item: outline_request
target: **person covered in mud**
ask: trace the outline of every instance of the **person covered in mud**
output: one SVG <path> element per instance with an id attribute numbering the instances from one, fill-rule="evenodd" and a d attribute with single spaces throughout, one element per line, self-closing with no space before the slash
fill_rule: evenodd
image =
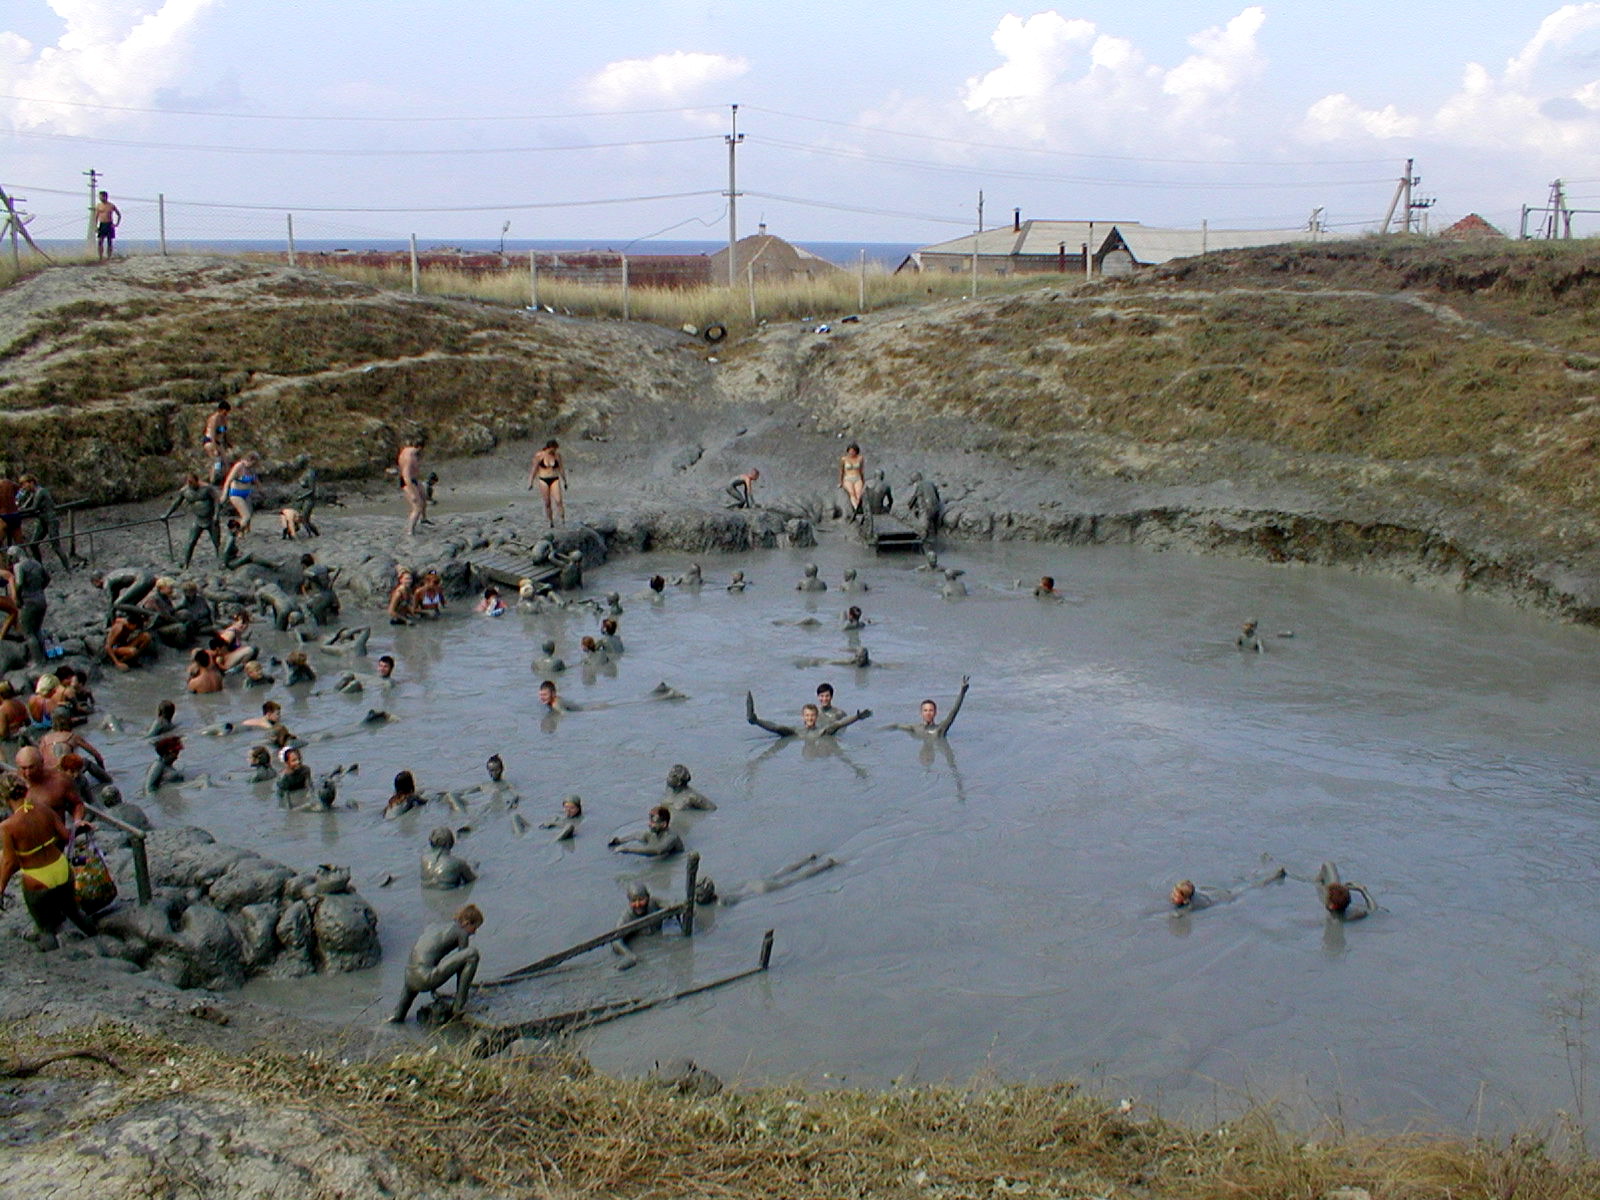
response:
<path id="1" fill-rule="evenodd" d="M 429 848 L 422 853 L 420 861 L 420 878 L 422 887 L 434 889 L 453 889 L 475 881 L 478 877 L 472 866 L 453 852 L 456 840 L 454 833 L 448 827 L 440 826 L 433 830 L 429 838 Z"/>
<path id="2" fill-rule="evenodd" d="M 1243 623 L 1239 634 L 1236 638 L 1236 647 L 1242 650 L 1264 653 L 1265 649 L 1258 633 L 1258 621 L 1253 618 Z"/>
<path id="3" fill-rule="evenodd" d="M 816 701 L 818 710 L 819 720 L 826 721 L 833 721 L 845 718 L 848 713 L 834 705 L 835 690 L 831 682 L 824 681 L 816 687 Z"/>
<path id="4" fill-rule="evenodd" d="M 6 552 L 11 564 L 12 588 L 18 611 L 19 628 L 28 650 L 30 663 L 41 666 L 49 660 L 43 637 L 43 625 L 48 609 L 46 590 L 52 578 L 42 563 L 28 555 L 22 546 L 12 546 Z"/>
<path id="5" fill-rule="evenodd" d="M 109 571 L 96 571 L 90 575 L 91 585 L 104 591 L 107 601 L 105 624 L 108 628 L 121 612 L 139 611 L 138 605 L 155 586 L 156 578 L 155 573 L 142 568 L 124 567 Z"/>
<path id="6" fill-rule="evenodd" d="M 869 518 L 889 514 L 893 508 L 893 494 L 883 469 L 877 469 L 871 480 L 867 482 L 862 504 L 862 510 Z"/>
<path id="7" fill-rule="evenodd" d="M 292 795 L 306 791 L 310 788 L 312 780 L 311 768 L 305 764 L 300 750 L 293 746 L 286 746 L 281 752 L 282 770 L 278 775 L 273 790 L 278 799 L 284 800 Z"/>
<path id="8" fill-rule="evenodd" d="M 627 909 L 618 924 L 623 926 L 660 912 L 662 906 L 652 896 L 647 886 L 641 882 L 633 882 L 627 889 Z M 638 957 L 631 943 L 642 936 L 659 934 L 666 920 L 677 919 L 666 916 L 660 923 L 624 936 L 611 943 L 613 954 L 618 957 L 617 970 L 626 970 L 638 965 Z"/>
<path id="9" fill-rule="evenodd" d="M 532 666 L 533 672 L 544 675 L 551 675 L 563 672 L 568 668 L 564 660 L 555 653 L 556 648 L 554 640 L 547 638 L 541 642 L 541 656 L 534 659 Z"/>
<path id="10" fill-rule="evenodd" d="M 154 742 L 154 750 L 157 757 L 148 770 L 144 782 L 145 794 L 154 795 L 165 785 L 183 783 L 187 776 L 175 766 L 184 746 L 182 738 L 176 735 L 167 735 Z"/>
<path id="11" fill-rule="evenodd" d="M 1337 868 L 1333 862 L 1323 862 L 1315 881 L 1320 901 L 1329 916 L 1345 922 L 1360 920 L 1372 914 L 1375 907 L 1366 889 L 1360 884 L 1342 881 Z M 1352 893 L 1359 893 L 1364 901 L 1364 908 L 1351 911 Z"/>
<path id="12" fill-rule="evenodd" d="M 867 668 L 873 665 L 869 651 L 866 647 L 858 645 L 843 658 L 831 658 L 813 657 L 796 659 L 796 665 L 805 668 L 825 666 L 841 666 L 857 668 Z"/>
<path id="13" fill-rule="evenodd" d="M 850 606 L 841 616 L 841 629 L 846 632 L 858 631 L 864 628 L 871 622 L 863 616 L 862 609 L 858 606 Z"/>
<path id="14" fill-rule="evenodd" d="M 970 685 L 970 676 L 963 675 L 958 695 L 950 710 L 943 720 L 939 720 L 937 703 L 930 698 L 923 700 L 919 707 L 920 724 L 896 724 L 889 727 L 921 736 L 936 738 L 945 738 L 961 710 Z"/>
<path id="15" fill-rule="evenodd" d="M 684 764 L 674 764 L 669 770 L 666 780 L 666 791 L 661 804 L 677 811 L 693 810 L 714 811 L 719 807 L 701 792 L 691 786 L 692 774 Z"/>
<path id="16" fill-rule="evenodd" d="M 559 695 L 554 680 L 546 679 L 541 682 L 538 688 L 538 702 L 547 715 L 563 713 L 582 710 L 582 706 L 566 700 Z"/>
<path id="17" fill-rule="evenodd" d="M 754 483 L 760 479 L 760 471 L 754 468 L 733 479 L 725 490 L 733 502 L 729 507 L 740 509 L 750 509 L 756 507 L 754 496 Z"/>
<path id="18" fill-rule="evenodd" d="M 97 927 L 78 907 L 67 851 L 72 837 L 56 809 L 29 799 L 29 789 L 15 775 L 0 776 L 0 790 L 10 814 L 0 823 L 0 897 L 4 896 L 13 876 L 20 874 L 24 902 L 38 932 L 38 947 L 43 952 L 59 947 L 58 929 L 69 920 L 87 937 L 95 937 Z"/>
<path id="19" fill-rule="evenodd" d="M 840 590 L 846 593 L 863 593 L 870 590 L 870 585 L 859 579 L 857 569 L 852 567 L 844 569 L 843 580 Z"/>
<path id="20" fill-rule="evenodd" d="M 823 592 L 827 590 L 827 583 L 819 578 L 819 566 L 814 563 L 808 563 L 803 569 L 803 577 L 795 586 L 796 590 L 809 593 Z"/>
<path id="21" fill-rule="evenodd" d="M 1268 885 L 1283 880 L 1287 873 L 1284 868 L 1279 867 L 1266 876 L 1256 880 L 1237 890 L 1221 889 L 1200 890 L 1191 879 L 1182 879 L 1173 886 L 1168 896 L 1172 916 L 1179 916 L 1236 900 L 1247 890 Z"/>
<path id="22" fill-rule="evenodd" d="M 693 589 L 701 587 L 704 583 L 702 568 L 698 562 L 691 562 L 683 574 L 673 580 L 673 585 Z"/>
<path id="23" fill-rule="evenodd" d="M 291 687 L 302 684 L 314 683 L 317 679 L 317 674 L 310 664 L 304 649 L 290 652 L 284 660 L 288 670 L 284 686 Z"/>
<path id="24" fill-rule="evenodd" d="M 185 570 L 190 566 L 195 548 L 202 537 L 209 537 L 218 561 L 223 559 L 219 519 L 220 511 L 219 498 L 215 489 L 202 481 L 197 473 L 189 472 L 163 517 L 171 519 L 181 508 L 187 512 L 190 522 L 184 549 L 179 563 Z"/>
<path id="25" fill-rule="evenodd" d="M 752 896 L 766 894 L 788 887 L 834 868 L 839 863 L 835 859 L 812 854 L 765 877 L 747 881 L 726 892 L 720 891 L 709 877 L 703 877 L 697 882 L 696 899 L 698 904 L 720 903 L 725 906 L 732 906 Z"/>
<path id="26" fill-rule="evenodd" d="M 908 481 L 911 488 L 911 494 L 907 503 L 908 510 L 925 543 L 931 541 L 939 528 L 943 512 L 941 495 L 936 485 L 925 479 L 920 472 L 914 472 Z"/>
<path id="27" fill-rule="evenodd" d="M 425 797 L 418 793 L 413 774 L 408 770 L 402 770 L 395 775 L 393 782 L 393 793 L 384 806 L 383 818 L 387 820 L 394 819 L 415 808 L 422 807 L 426 802 Z"/>
<path id="28" fill-rule="evenodd" d="M 34 558 L 42 557 L 42 547 L 47 544 L 53 548 L 65 572 L 71 570 L 71 562 L 61 540 L 61 527 L 56 502 L 50 489 L 41 484 L 35 475 L 30 472 L 22 474 L 17 499 L 18 512 L 36 520 L 31 536 Z"/>
<path id="29" fill-rule="evenodd" d="M 630 835 L 613 837 L 607 843 L 610 848 L 618 852 L 658 858 L 674 855 L 682 852 L 685 848 L 680 836 L 670 829 L 671 810 L 663 805 L 656 805 L 649 810 L 647 828 L 644 832 Z"/>
<path id="30" fill-rule="evenodd" d="M 245 663 L 242 669 L 245 689 L 254 689 L 273 686 L 277 681 L 276 677 L 266 673 L 266 669 L 259 660 L 252 660 Z"/>
<path id="31" fill-rule="evenodd" d="M 1039 582 L 1034 588 L 1032 593 L 1035 598 L 1049 600 L 1057 600 L 1061 599 L 1056 587 L 1056 582 L 1053 576 L 1045 575 L 1040 578 Z"/>
<path id="32" fill-rule="evenodd" d="M 176 705 L 171 699 L 158 702 L 156 718 L 147 729 L 144 736 L 148 742 L 173 732 L 175 728 Z"/>
<path id="33" fill-rule="evenodd" d="M 306 465 L 304 471 L 287 499 L 287 508 L 295 515 L 297 527 L 296 534 L 302 529 L 314 537 L 321 537 L 320 533 L 313 520 L 314 513 L 320 498 L 318 469 L 310 465 L 308 457 L 301 456 Z"/>
<path id="34" fill-rule="evenodd" d="M 432 992 L 438 1002 L 440 989 L 453 978 L 457 982 L 450 1017 L 459 1017 L 465 1009 L 480 959 L 478 950 L 470 946 L 470 938 L 483 926 L 484 916 L 476 905 L 468 904 L 458 910 L 451 923 L 429 925 L 414 945 L 406 970 L 402 996 L 390 1021 L 396 1024 L 404 1023 L 417 996 L 426 991 Z"/>
<path id="35" fill-rule="evenodd" d="M 966 572 L 959 568 L 945 568 L 942 572 L 944 580 L 940 587 L 940 595 L 946 599 L 954 599 L 966 597 L 968 593 L 966 585 L 959 579 Z"/>
<path id="36" fill-rule="evenodd" d="M 556 831 L 551 840 L 557 842 L 574 839 L 583 815 L 583 807 L 581 797 L 573 793 L 562 800 L 562 811 L 559 817 L 540 824 L 540 829 L 550 829 Z"/>
<path id="37" fill-rule="evenodd" d="M 748 587 L 749 583 L 743 570 L 735 570 L 725 588 L 729 593 L 741 593 Z"/>
<path id="38" fill-rule="evenodd" d="M 769 722 L 758 717 L 751 692 L 747 691 L 746 700 L 747 722 L 779 737 L 799 737 L 809 740 L 834 736 L 845 728 L 872 715 L 871 709 L 860 709 L 852 716 L 821 722 L 819 706 L 811 703 L 803 705 L 801 712 L 801 724 L 798 728 Z"/>
<path id="39" fill-rule="evenodd" d="M 618 633 L 619 625 L 616 619 L 612 617 L 606 617 L 601 622 L 601 634 L 599 641 L 609 655 L 617 658 L 625 652 L 625 646 Z"/>
<path id="40" fill-rule="evenodd" d="M 240 777 L 244 782 L 252 784 L 266 783 L 274 780 L 276 776 L 272 763 L 271 751 L 265 746 L 251 746 L 247 754 L 247 767 Z"/>

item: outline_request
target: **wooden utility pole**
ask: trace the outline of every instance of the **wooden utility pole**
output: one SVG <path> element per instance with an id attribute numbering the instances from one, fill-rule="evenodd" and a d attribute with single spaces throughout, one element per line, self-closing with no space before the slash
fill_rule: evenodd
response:
<path id="1" fill-rule="evenodd" d="M 88 206 L 87 229 L 87 243 L 89 248 L 95 248 L 97 243 L 97 224 L 95 216 L 99 178 L 97 171 L 91 167 L 85 174 L 88 179 Z"/>
<path id="2" fill-rule="evenodd" d="M 978 194 L 977 205 L 977 231 L 974 238 L 971 262 L 971 288 L 973 299 L 978 296 L 978 264 L 979 250 L 983 228 L 984 196 L 981 189 Z"/>
<path id="3" fill-rule="evenodd" d="M 729 181 L 726 195 L 728 199 L 728 285 L 731 290 L 736 284 L 736 248 L 737 235 L 736 206 L 738 194 L 736 183 L 736 148 L 743 140 L 743 135 L 737 132 L 737 113 L 738 105 L 734 103 L 731 107 L 731 121 L 730 134 L 724 136 L 728 149 L 728 163 Z"/>

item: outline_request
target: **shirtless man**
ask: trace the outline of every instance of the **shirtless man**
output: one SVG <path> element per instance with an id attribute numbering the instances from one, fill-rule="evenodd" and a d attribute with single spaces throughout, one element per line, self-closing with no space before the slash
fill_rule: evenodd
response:
<path id="1" fill-rule="evenodd" d="M 456 991 L 450 1015 L 458 1018 L 464 1011 L 479 962 L 479 951 L 469 945 L 470 938 L 483 926 L 483 915 L 476 905 L 469 904 L 457 911 L 452 923 L 428 926 L 414 945 L 406 970 L 402 996 L 390 1021 L 403 1024 L 416 997 L 424 991 L 432 991 L 437 1001 L 439 989 L 454 977 L 456 981 Z"/>
<path id="2" fill-rule="evenodd" d="M 184 782 L 186 775 L 175 766 L 184 746 L 182 738 L 176 735 L 168 735 L 157 740 L 153 746 L 158 759 L 150 766 L 145 779 L 144 788 L 145 794 L 154 795 L 164 785 Z"/>
<path id="3" fill-rule="evenodd" d="M 832 684 L 828 682 L 822 682 L 816 689 L 817 705 L 820 719 L 827 721 L 839 720 L 847 716 L 845 711 L 836 707 L 834 703 L 835 690 Z"/>
<path id="4" fill-rule="evenodd" d="M 51 731 L 40 738 L 39 747 L 44 755 L 47 765 L 59 769 L 62 758 L 69 753 L 77 753 L 85 759 L 86 767 L 101 784 L 110 784 L 112 777 L 106 768 L 104 755 L 73 726 L 73 717 L 65 706 L 59 706 L 51 715 Z"/>
<path id="5" fill-rule="evenodd" d="M 538 690 L 538 698 L 540 706 L 549 714 L 555 714 L 581 710 L 580 706 L 565 700 L 558 695 L 556 684 L 551 680 L 546 679 L 540 683 Z"/>
<path id="6" fill-rule="evenodd" d="M 555 654 L 555 642 L 551 639 L 545 639 L 541 644 L 541 656 L 533 661 L 532 666 L 534 672 L 543 675 L 552 675 L 566 671 L 566 664 L 564 660 Z"/>
<path id="7" fill-rule="evenodd" d="M 653 899 L 647 886 L 636 881 L 627 888 L 628 908 L 618 925 L 626 925 L 660 911 L 661 905 Z M 611 943 L 613 954 L 619 957 L 617 970 L 627 970 L 638 964 L 638 959 L 630 944 L 637 938 L 646 934 L 659 934 L 666 917 L 662 923 L 619 939 Z"/>
<path id="8" fill-rule="evenodd" d="M 218 560 L 222 558 L 221 537 L 219 527 L 219 502 L 215 489 L 202 482 L 198 474 L 190 472 L 163 516 L 170 519 L 181 508 L 187 510 L 191 520 L 184 551 L 180 561 L 181 566 L 186 569 L 190 566 L 194 550 L 202 536 L 209 537 Z"/>
<path id="9" fill-rule="evenodd" d="M 958 695 L 950 711 L 941 722 L 938 718 L 938 705 L 931 699 L 924 699 L 919 706 L 920 724 L 897 724 L 889 727 L 918 735 L 934 738 L 945 738 L 961 709 L 970 684 L 970 676 L 963 675 Z"/>
<path id="10" fill-rule="evenodd" d="M 136 611 L 117 615 L 105 635 L 103 650 L 106 658 L 118 671 L 129 671 L 150 648 L 152 640 L 151 635 L 144 630 L 144 620 L 141 613 Z"/>
<path id="11" fill-rule="evenodd" d="M 425 445 L 425 435 L 419 432 L 402 446 L 397 457 L 397 463 L 400 485 L 405 495 L 408 511 L 406 530 L 408 535 L 414 536 L 418 526 L 425 522 L 428 498 L 420 470 L 420 458 Z"/>
<path id="12" fill-rule="evenodd" d="M 681 853 L 685 847 L 679 835 L 670 830 L 671 811 L 663 805 L 656 805 L 649 810 L 647 830 L 643 833 L 611 838 L 608 842 L 609 847 L 619 852 L 659 858 Z"/>
<path id="13" fill-rule="evenodd" d="M 1061 598 L 1056 589 L 1056 583 L 1053 576 L 1046 575 L 1041 577 L 1039 582 L 1033 590 L 1034 598 L 1056 600 Z"/>
<path id="14" fill-rule="evenodd" d="M 17 752 L 15 763 L 16 769 L 26 785 L 26 798 L 30 803 L 53 810 L 61 819 L 70 835 L 84 816 L 84 802 L 72 777 L 66 772 L 48 766 L 41 752 L 35 747 L 25 747 Z"/>
<path id="15" fill-rule="evenodd" d="M 755 508 L 753 485 L 760 477 L 759 469 L 753 469 L 736 477 L 726 488 L 726 492 L 734 501 L 729 507 L 743 509 Z"/>
<path id="16" fill-rule="evenodd" d="M 819 723 L 820 710 L 816 704 L 805 704 L 801 711 L 802 727 L 798 728 L 768 722 L 757 716 L 752 693 L 747 691 L 747 722 L 780 737 L 800 737 L 810 740 L 833 736 L 848 726 L 871 716 L 871 709 L 860 709 L 852 716 Z"/>
<path id="17" fill-rule="evenodd" d="M 818 577 L 819 568 L 814 562 L 804 566 L 802 580 L 795 585 L 797 590 L 810 593 L 827 591 L 827 584 Z"/>
<path id="18" fill-rule="evenodd" d="M 138 611 L 138 605 L 155 586 L 156 577 L 151 571 L 134 567 L 125 567 L 110 571 L 96 571 L 91 574 L 90 581 L 93 586 L 103 590 L 107 598 L 106 627 L 110 626 L 121 612 Z"/>
<path id="19" fill-rule="evenodd" d="M 429 838 L 429 849 L 423 852 L 420 862 L 421 885 L 426 888 L 439 889 L 452 889 L 476 881 L 477 874 L 470 864 L 453 853 L 456 837 L 449 828 L 441 826 L 433 830 Z"/>
<path id="20" fill-rule="evenodd" d="M 909 483 L 912 490 L 907 506 L 910 514 L 915 518 L 924 542 L 931 542 L 940 525 L 942 516 L 942 501 L 937 486 L 923 478 L 922 473 L 916 472 L 910 478 Z"/>
<path id="21" fill-rule="evenodd" d="M 674 764 L 669 770 L 666 781 L 667 789 L 662 801 L 664 805 L 679 811 L 690 810 L 715 811 L 718 806 L 696 789 L 690 786 L 692 775 L 688 768 L 682 764 Z"/>
<path id="22" fill-rule="evenodd" d="M 114 256 L 114 241 L 121 219 L 120 209 L 109 200 L 108 192 L 102 190 L 94 207 L 93 218 L 96 226 L 97 254 L 98 259 L 105 260 Z"/>
<path id="23" fill-rule="evenodd" d="M 858 572 L 856 568 L 846 568 L 843 574 L 843 582 L 841 586 L 842 591 L 848 593 L 861 593 L 870 590 L 870 586 L 858 578 Z"/>
<path id="24" fill-rule="evenodd" d="M 42 563 L 28 556 L 21 546 L 12 546 L 7 554 L 11 560 L 20 629 L 29 652 L 30 662 L 41 666 L 48 660 L 43 638 L 43 624 L 48 608 L 46 590 L 51 578 Z"/>

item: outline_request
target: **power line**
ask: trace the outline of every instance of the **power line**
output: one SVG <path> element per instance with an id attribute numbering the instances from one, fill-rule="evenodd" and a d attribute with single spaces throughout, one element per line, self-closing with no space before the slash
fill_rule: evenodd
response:
<path id="1" fill-rule="evenodd" d="M 180 200 L 118 195 L 122 203 L 164 203 L 167 208 L 187 208 L 305 213 L 463 213 L 512 211 L 606 206 L 689 198 L 722 194 L 718 189 L 641 196 L 547 202 L 523 202 L 461 206 L 329 206 Z M 45 194 L 75 196 L 79 193 L 47 188 L 27 188 Z"/>
<path id="2" fill-rule="evenodd" d="M 210 117 L 239 120 L 270 120 L 339 123 L 473 123 L 605 118 L 615 116 L 674 114 L 719 111 L 721 106 L 695 106 L 606 111 L 579 113 L 473 115 L 469 116 L 403 116 L 399 115 L 353 116 L 317 114 L 279 114 L 157 108 L 100 104 L 91 102 L 27 97 L 0 93 L 1 100 L 112 112 Z"/>
<path id="3" fill-rule="evenodd" d="M 1124 156 L 1060 150 L 1013 145 L 989 141 L 967 140 L 797 114 L 748 105 L 749 110 L 792 119 L 868 132 L 956 146 L 1075 159 L 1092 159 L 1122 162 L 1197 165 L 1281 167 L 1330 166 L 1366 166 L 1387 163 L 1389 159 L 1280 161 L 1167 158 L 1147 156 Z"/>
<path id="4" fill-rule="evenodd" d="M 327 156 L 344 158 L 505 155 L 606 149 L 675 144 L 707 140 L 720 135 L 703 134 L 676 138 L 555 146 L 481 148 L 365 150 L 240 146 L 152 142 L 26 131 L 15 131 L 13 136 L 97 145 L 190 152 L 212 152 L 249 155 L 302 156 Z"/>
<path id="5" fill-rule="evenodd" d="M 811 207 L 870 215 L 886 216 L 954 225 L 970 228 L 972 222 L 963 218 L 953 218 L 885 209 L 855 206 L 754 191 L 746 191 L 745 195 L 759 198 Z"/>
<path id="6" fill-rule="evenodd" d="M 1116 186 L 1162 188 L 1191 188 L 1201 190 L 1236 190 L 1353 187 L 1387 183 L 1388 179 L 1257 182 L 1191 182 L 1175 180 L 1143 180 L 1103 179 L 1047 173 L 937 163 L 858 151 L 834 149 L 766 137 L 759 139 L 760 144 L 864 162 L 902 166 L 938 172 L 990 178 L 1026 179 L 1093 186 Z"/>

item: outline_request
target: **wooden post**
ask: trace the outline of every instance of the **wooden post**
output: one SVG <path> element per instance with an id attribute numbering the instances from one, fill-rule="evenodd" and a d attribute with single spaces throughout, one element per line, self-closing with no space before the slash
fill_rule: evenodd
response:
<path id="1" fill-rule="evenodd" d="M 765 932 L 759 958 L 760 969 L 764 971 L 769 968 L 774 939 L 774 930 L 770 929 Z"/>
<path id="2" fill-rule="evenodd" d="M 747 268 L 747 282 L 750 317 L 753 324 L 757 321 L 757 309 L 755 292 L 753 280 L 754 259 L 752 259 Z"/>
<path id="3" fill-rule="evenodd" d="M 629 284 L 629 271 L 627 254 L 621 255 L 622 287 L 622 317 L 626 321 L 631 319 Z"/>
<path id="4" fill-rule="evenodd" d="M 165 212 L 165 204 L 164 193 L 158 193 L 158 227 L 161 256 L 166 257 L 168 253 L 166 241 Z"/>
<path id="5" fill-rule="evenodd" d="M 412 233 L 409 239 L 411 282 L 411 290 L 413 295 L 419 294 L 420 288 L 420 269 L 417 248 L 416 235 Z"/>
<path id="6" fill-rule="evenodd" d="M 693 937 L 696 906 L 696 890 L 700 856 L 698 852 L 689 853 L 687 861 L 684 908 L 680 920 L 680 926 L 685 937 Z"/>
<path id="7" fill-rule="evenodd" d="M 530 279 L 530 306 L 534 311 L 538 311 L 540 307 L 538 293 L 538 273 L 536 255 L 536 251 L 530 250 L 529 255 Z"/>
<path id="8" fill-rule="evenodd" d="M 292 213 L 286 215 L 287 223 L 287 262 L 290 267 L 296 266 L 296 249 Z"/>
<path id="9" fill-rule="evenodd" d="M 864 247 L 859 252 L 859 275 L 858 298 L 858 308 L 865 310 L 866 306 L 866 257 Z"/>

